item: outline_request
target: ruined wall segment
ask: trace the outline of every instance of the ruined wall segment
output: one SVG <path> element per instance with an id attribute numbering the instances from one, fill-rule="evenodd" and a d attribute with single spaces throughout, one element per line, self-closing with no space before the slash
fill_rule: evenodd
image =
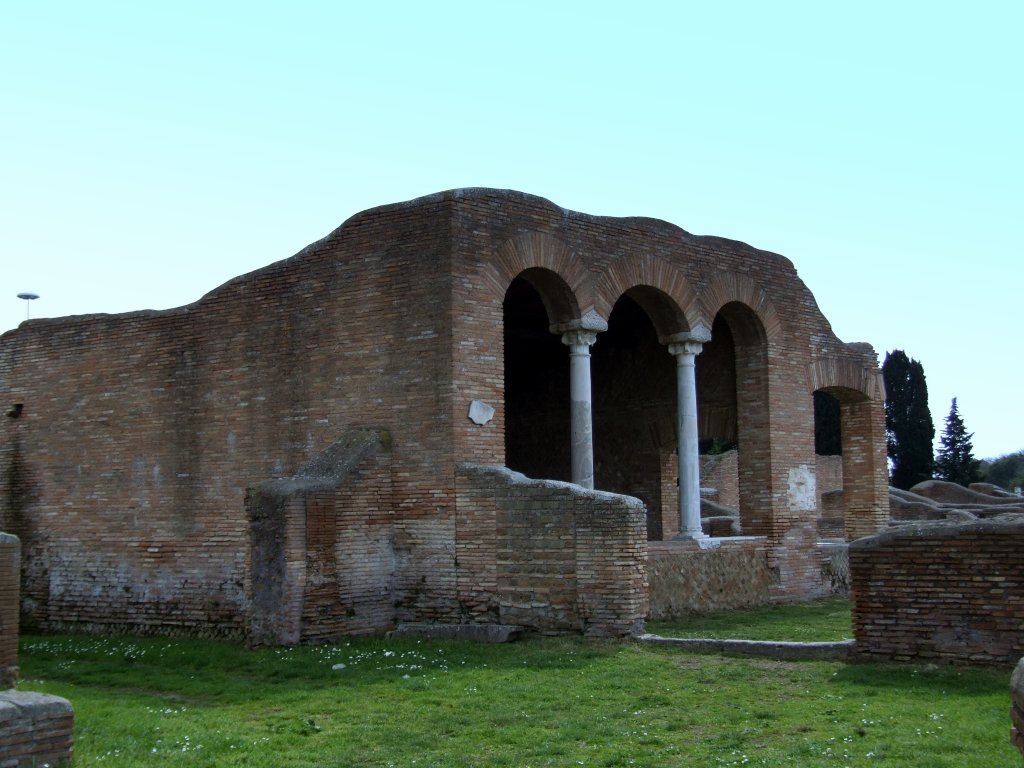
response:
<path id="1" fill-rule="evenodd" d="M 865 658 L 902 660 L 924 659 L 1003 664 L 1015 663 L 1024 653 L 1024 637 L 1020 630 L 1024 614 L 1024 575 L 1020 567 L 1020 554 L 1024 549 L 1024 518 L 1012 516 L 1016 519 L 978 521 L 961 524 L 936 523 L 908 525 L 850 543 L 849 553 L 856 653 Z"/>
<path id="2" fill-rule="evenodd" d="M 246 627 L 244 585 L 248 530 L 243 501 L 245 490 L 270 477 L 286 477 L 353 426 L 392 428 L 401 436 L 392 454 L 398 499 L 410 541 L 405 573 L 414 609 L 441 614 L 453 610 L 450 507 L 452 480 L 449 422 L 448 283 L 446 204 L 439 198 L 364 212 L 296 256 L 227 283 L 194 304 L 177 310 L 31 321 L 0 338 L 0 380 L 6 401 L 24 404 L 19 418 L 4 418 L 5 479 L 13 474 L 3 503 L 4 524 L 22 536 L 25 550 L 25 617 L 30 626 L 54 630 L 107 630 L 241 636 Z"/>
<path id="3" fill-rule="evenodd" d="M 473 540 L 486 550 L 475 562 L 485 585 L 494 585 L 488 606 L 480 605 L 480 594 L 467 593 L 464 602 L 502 624 L 517 624 L 545 633 L 580 632 L 594 636 L 623 636 L 639 631 L 647 613 L 646 550 L 646 516 L 642 503 L 633 498 L 583 489 L 570 483 L 530 479 L 500 467 L 462 464 L 458 476 L 459 522 L 475 525 Z"/>
<path id="4" fill-rule="evenodd" d="M 20 595 L 20 542 L 16 536 L 0 532 L 0 691 L 15 687 L 18 675 L 19 603 Z"/>

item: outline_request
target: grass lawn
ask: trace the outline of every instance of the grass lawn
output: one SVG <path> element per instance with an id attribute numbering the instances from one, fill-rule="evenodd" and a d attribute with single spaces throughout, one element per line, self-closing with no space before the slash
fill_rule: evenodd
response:
<path id="1" fill-rule="evenodd" d="M 743 611 L 732 611 L 673 620 L 648 622 L 646 631 L 668 637 L 792 641 L 804 642 L 845 640 L 853 638 L 850 602 L 845 598 L 831 598 L 812 602 L 762 607 Z"/>
<path id="2" fill-rule="evenodd" d="M 1020 757 L 1008 743 L 1008 670 L 813 662 L 796 663 L 696 655 L 671 648 L 567 638 L 538 638 L 501 646 L 407 640 L 357 639 L 331 646 L 250 650 L 223 643 L 151 639 L 25 636 L 21 648 L 22 689 L 43 691 L 70 698 L 76 710 L 76 766 L 517 766 L 897 766 L 1019 768 Z"/>

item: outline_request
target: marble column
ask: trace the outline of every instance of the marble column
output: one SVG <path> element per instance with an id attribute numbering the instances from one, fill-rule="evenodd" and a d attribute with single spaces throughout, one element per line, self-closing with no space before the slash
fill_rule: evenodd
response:
<path id="1" fill-rule="evenodd" d="M 669 352 L 677 359 L 677 417 L 680 532 L 677 538 L 686 539 L 706 539 L 701 526 L 699 460 L 695 359 L 711 336 L 710 331 L 702 324 L 690 331 L 673 335 L 667 339 Z"/>
<path id="2" fill-rule="evenodd" d="M 570 348 L 571 452 L 571 476 L 572 482 L 588 489 L 594 489 L 592 411 L 591 377 L 590 360 L 590 347 L 595 343 L 597 332 L 589 330 L 576 329 L 562 333 L 561 340 Z"/>

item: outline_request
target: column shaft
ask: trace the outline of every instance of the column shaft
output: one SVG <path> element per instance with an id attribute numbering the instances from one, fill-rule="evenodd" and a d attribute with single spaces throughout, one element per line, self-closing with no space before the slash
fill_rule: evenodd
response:
<path id="1" fill-rule="evenodd" d="M 570 366 L 571 476 L 572 482 L 588 489 L 594 489 L 592 406 L 590 356 L 590 347 L 596 340 L 596 333 L 584 331 L 570 331 L 562 335 L 562 342 L 570 347 Z"/>
<path id="2" fill-rule="evenodd" d="M 702 349 L 704 343 L 710 340 L 710 331 L 701 325 L 692 330 L 669 339 L 669 352 L 677 358 L 677 421 L 680 529 L 678 538 L 693 539 L 706 539 L 701 526 L 699 459 L 695 359 Z"/>

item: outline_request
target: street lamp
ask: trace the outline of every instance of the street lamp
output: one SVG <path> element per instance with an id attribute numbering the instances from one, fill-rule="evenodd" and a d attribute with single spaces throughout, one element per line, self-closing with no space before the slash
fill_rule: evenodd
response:
<path id="1" fill-rule="evenodd" d="M 26 304 L 26 320 L 29 320 L 30 313 L 29 309 L 31 301 L 39 298 L 38 294 L 31 292 L 23 292 L 16 295 L 20 299 L 25 300 Z"/>

